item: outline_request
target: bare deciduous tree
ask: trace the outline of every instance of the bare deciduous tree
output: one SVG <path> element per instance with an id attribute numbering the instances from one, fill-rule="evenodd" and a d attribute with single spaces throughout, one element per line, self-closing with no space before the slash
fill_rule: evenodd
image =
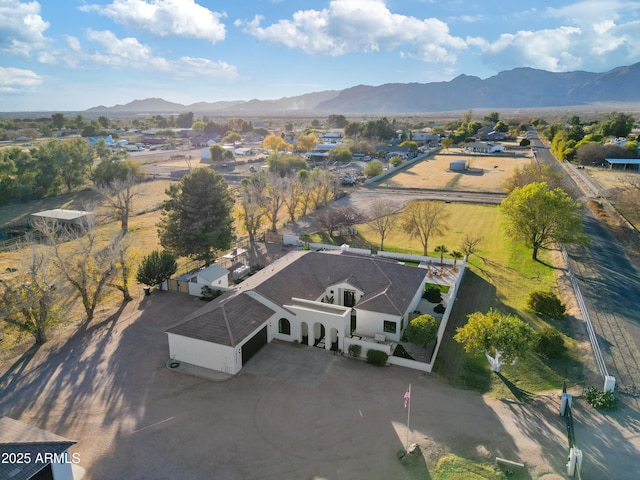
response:
<path id="1" fill-rule="evenodd" d="M 444 202 L 438 201 L 413 201 L 408 203 L 402 214 L 402 227 L 406 233 L 418 239 L 421 243 L 423 247 L 423 255 L 428 256 L 428 243 L 429 239 L 432 234 L 440 234 L 444 232 L 446 228 L 446 220 L 448 216 L 446 211 Z"/>
<path id="2" fill-rule="evenodd" d="M 302 187 L 297 177 L 285 177 L 285 193 L 284 202 L 289 218 L 292 223 L 295 221 L 297 210 L 302 201 Z"/>
<path id="3" fill-rule="evenodd" d="M 61 231 L 56 223 L 46 220 L 39 220 L 35 226 L 44 236 L 52 248 L 52 261 L 54 266 L 76 292 L 80 298 L 87 317 L 87 322 L 92 320 L 96 309 L 104 290 L 115 271 L 115 264 L 112 244 L 104 246 L 99 240 L 93 220 L 90 217 L 74 228 Z"/>
<path id="4" fill-rule="evenodd" d="M 470 236 L 469 234 L 465 234 L 462 244 L 461 248 L 463 255 L 469 256 L 475 253 L 483 238 L 482 236 Z"/>
<path id="5" fill-rule="evenodd" d="M 0 312 L 7 323 L 16 326 L 23 331 L 29 332 L 34 337 L 36 344 L 41 344 L 47 341 L 47 329 L 59 321 L 58 310 L 58 295 L 60 286 L 53 283 L 55 278 L 50 263 L 51 253 L 47 247 L 39 246 L 33 246 L 30 252 L 23 257 L 23 263 L 16 276 L 8 280 L 0 280 Z"/>
<path id="6" fill-rule="evenodd" d="M 98 187 L 98 191 L 103 195 L 110 209 L 110 217 L 120 222 L 121 228 L 121 235 L 125 235 L 128 231 L 128 223 L 131 215 L 134 197 L 140 194 L 139 178 L 131 174 L 125 179 L 114 179 L 106 185 Z"/>
<path id="7" fill-rule="evenodd" d="M 265 210 L 263 204 L 263 189 L 264 187 L 260 181 L 254 181 L 254 177 L 250 179 L 243 179 L 241 186 L 240 201 L 238 206 L 237 215 L 245 230 L 249 236 L 250 243 L 254 244 L 259 229 L 262 225 L 263 219 L 265 214 Z"/>
<path id="8" fill-rule="evenodd" d="M 393 229 L 398 222 L 399 218 L 397 214 L 401 211 L 401 204 L 382 198 L 380 198 L 373 201 L 368 210 L 368 225 L 372 228 L 379 234 L 381 239 L 380 246 L 380 250 L 384 250 L 384 241 L 389 232 Z"/>
<path id="9" fill-rule="evenodd" d="M 114 262 L 115 272 L 108 283 L 108 286 L 112 287 L 118 290 L 122 293 L 124 303 L 133 299 L 129 290 L 130 283 L 133 273 L 132 268 L 136 261 L 132 252 L 130 241 L 128 236 L 123 236 L 122 232 L 109 244 L 109 249 Z"/>
<path id="10" fill-rule="evenodd" d="M 334 208 L 327 208 L 320 212 L 317 217 L 318 224 L 325 230 L 330 238 L 333 236 L 333 232 L 339 227 L 346 226 L 352 226 L 358 223 L 362 217 L 358 210 L 351 206 L 350 205 Z"/>
<path id="11" fill-rule="evenodd" d="M 277 232 L 277 222 L 279 213 L 285 202 L 285 189 L 286 181 L 278 175 L 270 174 L 268 176 L 265 194 L 262 198 L 266 216 L 271 224 L 270 230 L 273 232 Z"/>

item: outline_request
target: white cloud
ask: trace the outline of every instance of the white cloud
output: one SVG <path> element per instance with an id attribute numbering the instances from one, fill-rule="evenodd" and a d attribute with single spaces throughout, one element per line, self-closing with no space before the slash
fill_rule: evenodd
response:
<path id="1" fill-rule="evenodd" d="M 17 0 L 2 0 L 0 3 L 0 53 L 13 55 L 15 54 L 27 56 L 45 46 L 49 42 L 44 35 L 44 31 L 48 29 L 49 25 L 40 15 L 40 4 L 36 1 L 28 2 L 24 3 Z"/>
<path id="2" fill-rule="evenodd" d="M 426 61 L 449 62 L 455 61 L 457 51 L 466 49 L 466 43 L 462 38 L 452 36 L 446 23 L 434 18 L 423 19 L 392 13 L 382 0 L 332 0 L 327 8 L 322 10 L 300 10 L 294 13 L 291 19 L 284 19 L 266 27 L 260 27 L 263 17 L 257 16 L 251 21 L 236 21 L 235 25 L 262 41 L 291 48 L 298 48 L 309 54 L 316 54 L 337 56 L 360 51 L 373 52 L 392 49 L 402 46 L 406 50 L 403 55 Z"/>
<path id="3" fill-rule="evenodd" d="M 16 93 L 41 84 L 43 80 L 35 72 L 28 70 L 10 67 L 0 67 L 0 93 Z"/>
<path id="4" fill-rule="evenodd" d="M 89 5 L 81 6 L 80 10 L 87 12 L 95 12 L 113 19 L 115 22 L 135 28 L 143 28 L 161 37 L 176 35 L 207 40 L 213 44 L 225 39 L 226 34 L 225 27 L 220 21 L 224 14 L 212 11 L 198 4 L 193 0 L 115 0 L 107 5 Z"/>
<path id="5" fill-rule="evenodd" d="M 89 41 L 96 43 L 103 48 L 99 50 L 95 50 L 86 54 L 88 60 L 115 68 L 130 68 L 149 71 L 157 71 L 170 74 L 179 78 L 198 76 L 228 80 L 235 80 L 238 76 L 236 67 L 225 62 L 215 62 L 204 58 L 182 57 L 176 60 L 171 60 L 159 56 L 155 56 L 151 48 L 141 43 L 136 39 L 131 37 L 119 39 L 112 31 L 97 31 L 89 29 L 86 34 Z"/>
<path id="6" fill-rule="evenodd" d="M 554 71 L 568 71 L 581 69 L 591 71 L 599 71 L 609 68 L 613 65 L 623 65 L 640 61 L 640 52 L 637 48 L 637 40 L 640 36 L 640 2 L 615 1 L 605 2 L 593 0 L 587 0 L 559 8 L 547 8 L 544 14 L 565 24 L 554 28 L 536 31 L 519 31 L 513 34 L 503 34 L 494 43 L 475 43 L 481 48 L 485 61 L 499 68 L 523 65 Z"/>

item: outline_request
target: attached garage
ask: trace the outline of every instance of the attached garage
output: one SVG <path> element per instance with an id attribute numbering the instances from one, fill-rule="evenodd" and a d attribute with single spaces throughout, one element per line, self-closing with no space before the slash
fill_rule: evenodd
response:
<path id="1" fill-rule="evenodd" d="M 267 326 L 266 325 L 246 342 L 242 346 L 242 365 L 244 366 L 263 346 L 267 344 L 268 338 Z"/>
<path id="2" fill-rule="evenodd" d="M 167 330 L 169 343 L 170 359 L 235 375 L 240 371 L 243 365 L 268 342 L 268 323 L 275 315 L 274 311 L 245 293 L 229 291 L 192 314 L 179 324 Z"/>

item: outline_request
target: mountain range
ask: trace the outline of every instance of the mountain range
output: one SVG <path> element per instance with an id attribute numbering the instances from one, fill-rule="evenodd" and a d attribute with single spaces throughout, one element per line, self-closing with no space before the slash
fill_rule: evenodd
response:
<path id="1" fill-rule="evenodd" d="M 603 102 L 640 102 L 640 62 L 629 66 L 618 67 L 603 73 L 579 71 L 555 73 L 531 68 L 515 68 L 485 79 L 464 74 L 445 82 L 417 83 L 393 83 L 376 86 L 359 85 L 342 90 L 324 91 L 272 100 L 202 102 L 186 105 L 155 98 L 133 101 L 124 105 L 93 107 L 85 112 L 95 114 L 126 113 L 171 114 L 187 112 L 216 115 L 309 114 L 376 114 L 436 112 L 482 108 L 499 109 L 583 106 Z"/>

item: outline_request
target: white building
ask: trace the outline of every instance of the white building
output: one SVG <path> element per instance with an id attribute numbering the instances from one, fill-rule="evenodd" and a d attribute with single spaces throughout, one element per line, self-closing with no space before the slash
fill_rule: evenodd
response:
<path id="1" fill-rule="evenodd" d="M 188 283 L 189 294 L 195 296 L 202 296 L 202 288 L 206 286 L 211 288 L 213 290 L 225 290 L 229 289 L 229 283 L 228 281 L 229 271 L 220 265 L 214 264 L 203 269 L 192 273 L 182 275 L 174 279 L 179 282 L 184 282 Z"/>
<path id="2" fill-rule="evenodd" d="M 231 374 L 237 374 L 245 363 L 264 345 L 274 339 L 322 347 L 328 350 L 345 350 L 351 339 L 369 339 L 382 342 L 399 342 L 409 321 L 409 315 L 415 311 L 424 291 L 427 270 L 376 257 L 359 255 L 348 252 L 327 252 L 295 251 L 273 263 L 187 317 L 167 331 L 171 359 Z"/>
<path id="3" fill-rule="evenodd" d="M 480 142 L 476 141 L 467 143 L 462 146 L 462 150 L 469 152 L 478 153 L 488 153 L 505 152 L 506 148 L 502 145 L 485 142 Z"/>

